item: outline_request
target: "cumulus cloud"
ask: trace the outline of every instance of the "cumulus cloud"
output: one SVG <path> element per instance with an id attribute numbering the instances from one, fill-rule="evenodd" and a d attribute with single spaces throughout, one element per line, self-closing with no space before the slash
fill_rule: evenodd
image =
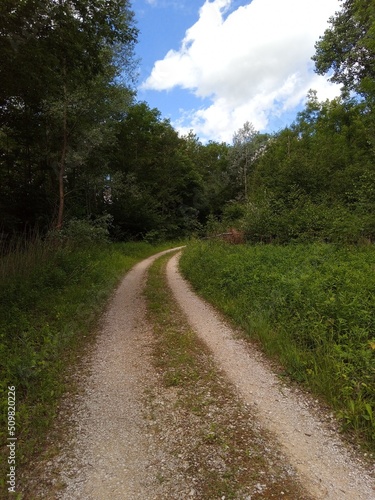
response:
<path id="1" fill-rule="evenodd" d="M 314 73 L 311 57 L 314 53 L 314 44 L 327 27 L 327 20 L 340 7 L 339 0 L 256 0 L 231 12 L 231 0 L 206 1 L 199 12 L 199 20 L 187 30 L 179 50 L 170 50 L 163 59 L 156 62 L 149 77 L 142 83 L 142 88 L 164 91 L 179 87 L 193 92 L 196 96 L 209 101 L 209 105 L 181 116 L 180 127 L 192 128 L 200 135 L 230 142 L 233 133 L 247 121 L 251 121 L 258 130 L 266 130 L 272 119 L 292 110 L 301 104 L 310 88 L 316 89 L 321 99 L 338 95 L 338 89 Z"/>

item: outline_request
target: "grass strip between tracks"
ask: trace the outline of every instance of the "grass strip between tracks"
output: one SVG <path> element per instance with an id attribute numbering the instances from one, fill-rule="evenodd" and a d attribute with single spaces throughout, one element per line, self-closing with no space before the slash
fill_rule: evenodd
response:
<path id="1" fill-rule="evenodd" d="M 272 498 L 307 499 L 308 495 L 301 488 L 290 466 L 272 441 L 272 437 L 260 429 L 250 409 L 239 400 L 232 387 L 218 370 L 210 353 L 205 345 L 191 329 L 173 297 L 166 282 L 165 267 L 170 254 L 157 260 L 150 270 L 146 290 L 149 320 L 154 326 L 155 341 L 154 350 L 154 362 L 159 374 L 162 388 L 156 392 L 148 394 L 149 419 L 154 423 L 152 427 L 176 461 L 178 470 L 168 475 L 167 470 L 160 474 L 160 481 L 171 481 L 171 486 L 177 477 L 183 477 L 192 488 L 190 494 L 196 498 Z"/>

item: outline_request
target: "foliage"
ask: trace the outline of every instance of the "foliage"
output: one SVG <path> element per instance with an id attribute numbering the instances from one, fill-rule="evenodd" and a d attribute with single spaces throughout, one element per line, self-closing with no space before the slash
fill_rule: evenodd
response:
<path id="1" fill-rule="evenodd" d="M 239 196 L 247 201 L 248 197 L 248 178 L 254 163 L 257 158 L 261 155 L 265 148 L 269 137 L 267 134 L 260 134 L 251 123 L 245 122 L 242 128 L 235 132 L 233 139 L 233 147 L 231 148 L 229 160 L 229 168 L 232 175 L 232 182 L 237 184 L 239 193 L 243 190 L 243 194 Z"/>
<path id="2" fill-rule="evenodd" d="M 295 186 L 295 191 L 290 193 L 287 199 L 276 198 L 266 193 L 257 203 L 249 203 L 246 207 L 245 215 L 242 220 L 242 227 L 249 242 L 276 243 L 306 242 L 319 241 L 342 243 L 355 243 L 367 241 L 373 234 L 365 224 L 365 219 L 358 214 L 351 212 L 347 207 L 338 204 L 332 205 L 323 202 L 315 203 Z"/>
<path id="3" fill-rule="evenodd" d="M 372 2 L 364 2 L 360 0 L 341 0 L 342 4 L 341 9 L 336 15 L 330 18 L 330 26 L 316 44 L 316 53 L 313 59 L 316 64 L 316 69 L 319 74 L 325 74 L 332 70 L 331 81 L 341 83 L 346 90 L 353 90 L 368 96 L 375 97 L 375 65 L 374 61 L 375 49 L 374 37 L 375 31 L 375 10 Z"/>
<path id="4" fill-rule="evenodd" d="M 237 196 L 237 188 L 236 184 L 232 182 L 232 177 L 229 168 L 230 147 L 225 143 L 219 143 L 211 141 L 204 145 L 195 137 L 190 136 L 186 138 L 187 152 L 195 164 L 201 179 L 201 188 L 196 194 L 194 198 L 194 205 L 199 211 L 199 222 L 204 222 L 209 215 L 220 216 L 226 201 L 233 199 Z"/>
<path id="5" fill-rule="evenodd" d="M 133 69 L 132 53 L 137 34 L 128 0 L 67 0 L 59 2 L 32 0 L 19 1 L 6 0 L 0 6 L 0 54 L 4 63 L 1 68 L 0 91 L 0 180 L 4 190 L 1 202 L 2 219 L 1 224 L 6 232 L 22 231 L 26 226 L 37 227 L 45 231 L 52 223 L 61 229 L 65 213 L 67 193 L 85 192 L 84 199 L 90 197 L 92 190 L 87 185 L 87 176 L 82 174 L 83 167 L 95 165 L 95 177 L 99 171 L 102 175 L 101 188 L 104 183 L 105 160 L 101 149 L 114 119 L 128 107 L 131 93 L 127 86 L 119 84 L 121 73 L 124 82 L 131 82 Z M 102 157 L 97 161 L 99 150 Z"/>
<path id="6" fill-rule="evenodd" d="M 370 417 L 375 408 L 375 353 L 374 349 L 375 283 L 373 271 L 375 263 L 375 254 L 372 247 L 341 247 L 325 244 L 239 247 L 209 242 L 192 244 L 185 250 L 181 262 L 182 271 L 191 281 L 196 289 L 244 328 L 250 337 L 261 342 L 265 350 L 279 359 L 288 373 L 295 379 L 308 385 L 313 391 L 325 397 L 341 417 L 344 425 L 364 437 L 368 445 L 375 446 L 375 432 L 374 421 Z"/>
<path id="7" fill-rule="evenodd" d="M 292 126 L 281 131 L 268 140 L 265 148 L 255 162 L 252 173 L 249 177 L 250 193 L 243 225 L 250 241 L 270 242 L 313 241 L 357 242 L 374 239 L 373 196 L 372 186 L 374 155 L 371 121 L 366 107 L 352 98 L 342 97 L 331 101 L 319 102 L 315 92 L 311 90 L 304 110 L 300 113 Z"/>
<path id="8" fill-rule="evenodd" d="M 125 118 L 118 126 L 118 147 L 113 149 L 111 167 L 114 172 L 120 173 L 122 181 L 116 185 L 109 183 L 111 191 L 111 201 L 107 210 L 114 215 L 114 224 L 121 234 L 128 232 L 143 236 L 153 231 L 170 238 L 181 236 L 195 229 L 198 223 L 198 212 L 195 206 L 195 198 L 199 196 L 201 185 L 201 176 L 189 152 L 189 146 L 184 139 L 180 138 L 168 121 L 162 119 L 158 110 L 152 109 L 145 103 L 138 103 L 131 107 Z"/>
<path id="9" fill-rule="evenodd" d="M 223 229 L 243 226 L 251 241 L 308 241 L 315 240 L 353 242 L 375 239 L 375 202 L 373 186 L 375 157 L 374 84 L 373 52 L 374 8 L 358 0 L 344 0 L 340 11 L 330 21 L 330 27 L 317 44 L 314 59 L 319 73 L 334 69 L 332 79 L 344 85 L 342 97 L 320 103 L 314 90 L 308 93 L 306 105 L 290 126 L 272 135 L 258 133 L 248 121 L 235 133 L 231 145 L 213 142 L 203 145 L 193 132 L 181 137 L 159 111 L 134 100 L 134 46 L 138 37 L 133 15 L 128 0 L 69 0 L 58 2 L 5 0 L 0 7 L 0 53 L 4 62 L 0 70 L 0 180 L 2 188 L 0 203 L 0 227 L 5 236 L 37 229 L 44 234 L 54 227 L 60 230 L 70 220 L 95 220 L 108 213 L 114 218 L 110 236 L 118 240 L 141 239 L 153 240 L 201 233 L 204 225 L 216 219 Z"/>
<path id="10" fill-rule="evenodd" d="M 86 219 L 78 219 L 74 218 L 70 219 L 61 231 L 51 231 L 46 238 L 54 240 L 56 237 L 60 243 L 76 244 L 82 246 L 86 244 L 101 243 L 109 242 L 110 228 L 111 227 L 113 218 L 108 214 L 92 220 Z"/>

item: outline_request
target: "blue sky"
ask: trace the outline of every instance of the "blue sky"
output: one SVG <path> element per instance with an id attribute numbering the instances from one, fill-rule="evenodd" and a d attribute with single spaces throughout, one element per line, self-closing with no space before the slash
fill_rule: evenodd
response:
<path id="1" fill-rule="evenodd" d="M 320 99 L 332 98 L 339 94 L 339 89 L 314 73 L 311 57 L 314 53 L 314 43 L 328 26 L 328 18 L 341 8 L 339 0 L 144 0 L 133 0 L 132 5 L 140 31 L 136 53 L 140 59 L 138 100 L 144 100 L 161 111 L 163 117 L 170 119 L 173 126 L 182 134 L 193 130 L 203 142 L 210 140 L 231 142 L 233 134 L 248 120 L 260 131 L 274 132 L 292 122 L 300 109 L 310 88 L 317 90 Z"/>

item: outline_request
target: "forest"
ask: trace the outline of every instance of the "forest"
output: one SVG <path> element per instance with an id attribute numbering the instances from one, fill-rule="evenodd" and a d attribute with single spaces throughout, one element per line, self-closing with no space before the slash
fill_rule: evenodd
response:
<path id="1" fill-rule="evenodd" d="M 265 346 L 265 350 L 283 362 L 289 375 L 305 384 L 332 404 L 347 428 L 355 429 L 373 451 L 375 442 L 374 371 L 374 307 L 375 172 L 375 9 L 372 2 L 344 0 L 312 54 L 316 72 L 343 86 L 339 98 L 320 102 L 314 89 L 309 90 L 304 108 L 290 125 L 271 134 L 261 133 L 248 121 L 234 133 L 232 142 L 203 142 L 192 132 L 182 137 L 159 111 L 136 98 L 137 65 L 135 49 L 139 33 L 129 0 L 1 0 L 0 5 L 0 333 L 0 406 L 5 430 L 6 395 L 8 386 L 17 386 L 19 464 L 30 462 L 37 452 L 54 417 L 59 399 L 66 390 L 65 367 L 73 365 L 93 336 L 96 323 L 120 277 L 141 259 L 171 245 L 170 240 L 209 239 L 235 228 L 247 244 L 237 247 L 209 242 L 191 244 L 182 260 L 183 271 L 200 291 Z M 1 432 L 0 450 L 4 449 L 6 434 Z M 0 460 L 0 472 L 8 466 Z"/>
<path id="2" fill-rule="evenodd" d="M 3 242 L 16 235 L 63 233 L 73 225 L 104 227 L 115 241 L 142 240 L 153 241 L 215 231 L 216 226 L 242 228 L 249 242 L 333 241 L 355 242 L 372 241 L 375 235 L 373 208 L 375 202 L 374 169 L 375 123 L 374 119 L 375 79 L 373 34 L 374 16 L 372 7 L 357 1 L 345 1 L 327 31 L 316 44 L 315 65 L 317 72 L 342 85 L 342 95 L 331 101 L 319 102 L 315 91 L 310 89 L 304 109 L 290 126 L 271 134 L 258 133 L 248 121 L 234 134 L 232 144 L 213 142 L 203 144 L 193 132 L 181 137 L 167 119 L 145 102 L 138 101 L 135 89 L 137 63 L 133 54 L 139 32 L 128 0 L 73 0 L 57 2 L 5 0 L 0 7 L 0 51 L 2 58 L 0 85 L 0 227 Z"/>

